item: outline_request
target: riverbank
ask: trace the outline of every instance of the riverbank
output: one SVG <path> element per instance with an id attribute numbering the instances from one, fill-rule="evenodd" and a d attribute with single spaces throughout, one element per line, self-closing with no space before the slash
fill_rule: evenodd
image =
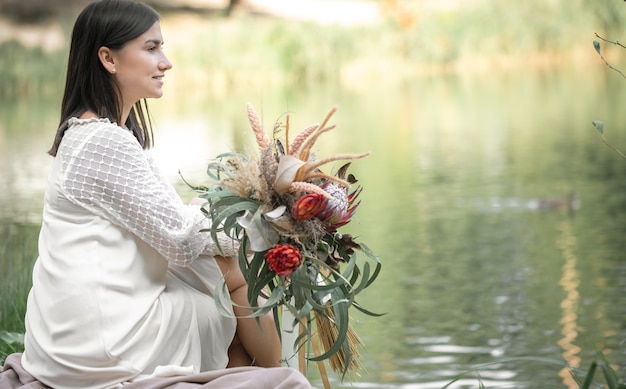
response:
<path id="1" fill-rule="evenodd" d="M 173 14 L 188 14 L 193 15 L 227 17 L 235 14 L 239 16 L 253 15 L 287 20 L 311 22 L 323 24 L 356 25 L 381 23 L 384 18 L 383 11 L 378 2 L 353 0 L 146 0 L 145 2 L 154 7 L 166 16 Z M 0 43 L 14 40 L 27 47 L 39 47 L 48 52 L 62 48 L 69 26 L 63 24 L 71 21 L 90 0 L 0 0 Z"/>
<path id="2" fill-rule="evenodd" d="M 572 65 L 602 69 L 604 65 L 593 48 L 594 32 L 603 32 L 601 19 L 593 17 L 588 8 L 561 0 L 551 5 L 535 0 L 512 7 L 493 1 L 473 1 L 472 6 L 456 7 L 453 0 L 440 3 L 386 0 L 378 2 L 311 0 L 240 0 L 232 13 L 225 17 L 225 8 L 232 4 L 227 0 L 202 1 L 203 12 L 184 10 L 180 7 L 199 7 L 195 0 L 170 3 L 178 9 L 163 12 L 163 28 L 169 55 L 188 72 L 197 73 L 196 83 L 204 84 L 207 92 L 223 93 L 262 84 L 267 87 L 290 85 L 299 87 L 316 86 L 322 79 L 352 89 L 366 88 L 373 83 L 400 83 L 410 78 L 440 74 L 464 75 L 497 71 L 518 72 Z M 7 95 L 42 93 L 38 88 L 64 72 L 68 39 L 73 21 L 79 9 L 67 8 L 37 23 L 21 23 L 0 15 L 0 43 L 6 56 L 0 59 L 2 93 Z M 625 52 L 617 47 L 604 44 L 602 54 L 617 67 Z M 24 67 L 7 62 L 10 56 L 18 56 Z M 626 20 L 626 6 L 619 18 Z M 188 67 L 190 63 L 200 64 L 198 69 Z M 279 6 L 287 3 L 292 4 L 292 8 Z M 619 38 L 606 32 L 608 38 Z M 86 0 L 69 0 L 78 3 Z"/>
<path id="3" fill-rule="evenodd" d="M 244 13 L 296 20 L 312 21 L 320 23 L 357 24 L 381 22 L 385 1 L 357 0 L 143 0 L 163 13 L 182 12 L 228 16 L 234 13 Z M 18 23 L 36 23 L 57 15 L 69 9 L 80 10 L 92 0 L 0 0 L 0 13 L 6 18 Z"/>

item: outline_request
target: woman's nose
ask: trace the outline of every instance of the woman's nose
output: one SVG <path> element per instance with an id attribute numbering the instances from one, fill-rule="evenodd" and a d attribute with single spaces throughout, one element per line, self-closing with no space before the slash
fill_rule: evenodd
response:
<path id="1" fill-rule="evenodd" d="M 160 69 L 164 70 L 168 70 L 172 68 L 173 66 L 172 64 L 167 57 L 168 56 L 163 55 L 163 57 L 159 64 Z"/>

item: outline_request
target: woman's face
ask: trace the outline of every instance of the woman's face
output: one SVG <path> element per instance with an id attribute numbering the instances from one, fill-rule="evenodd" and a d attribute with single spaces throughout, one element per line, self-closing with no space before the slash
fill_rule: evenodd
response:
<path id="1" fill-rule="evenodd" d="M 159 22 L 155 22 L 152 27 L 143 34 L 125 44 L 123 48 L 113 53 L 115 60 L 115 71 L 113 75 L 117 82 L 121 91 L 123 106 L 130 107 L 142 98 L 157 98 L 162 96 L 163 79 L 165 71 L 171 69 L 172 65 L 162 50 L 163 40 Z"/>

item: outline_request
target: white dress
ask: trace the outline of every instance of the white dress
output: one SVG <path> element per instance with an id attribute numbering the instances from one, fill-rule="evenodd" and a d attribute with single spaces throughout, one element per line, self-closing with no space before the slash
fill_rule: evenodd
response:
<path id="1" fill-rule="evenodd" d="M 48 178 L 39 243 L 39 255 L 33 270 L 33 285 L 27 303 L 25 346 L 22 362 L 25 369 L 42 382 L 55 388 L 108 388 L 153 375 L 186 374 L 225 368 L 228 361 L 227 349 L 235 333 L 236 321 L 218 313 L 213 297 L 214 288 L 222 275 L 213 257 L 218 252 L 208 232 L 198 232 L 210 224 L 197 207 L 185 205 L 175 191 L 159 173 L 147 152 L 143 150 L 131 133 L 106 119 L 72 119 L 62 141 Z M 227 256 L 236 253 L 231 240 L 220 241 Z"/>

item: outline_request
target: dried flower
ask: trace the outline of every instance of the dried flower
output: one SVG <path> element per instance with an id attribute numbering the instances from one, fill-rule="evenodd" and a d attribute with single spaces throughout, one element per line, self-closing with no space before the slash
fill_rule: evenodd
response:
<path id="1" fill-rule="evenodd" d="M 277 244 L 264 255 L 269 265 L 269 269 L 273 271 L 280 276 L 288 276 L 296 270 L 302 264 L 302 255 L 300 251 L 296 246 L 289 244 Z"/>
<path id="2" fill-rule="evenodd" d="M 328 224 L 328 231 L 333 232 L 338 228 L 348 223 L 353 215 L 360 202 L 356 201 L 361 190 L 361 186 L 350 192 L 345 189 L 331 183 L 323 185 L 324 190 L 332 196 L 332 199 L 328 201 L 325 208 L 316 216 Z"/>
<path id="3" fill-rule="evenodd" d="M 302 196 L 296 201 L 292 207 L 292 216 L 295 220 L 300 221 L 308 220 L 313 218 L 317 216 L 321 211 L 325 209 L 328 201 L 322 194 L 314 193 L 310 193 Z"/>

